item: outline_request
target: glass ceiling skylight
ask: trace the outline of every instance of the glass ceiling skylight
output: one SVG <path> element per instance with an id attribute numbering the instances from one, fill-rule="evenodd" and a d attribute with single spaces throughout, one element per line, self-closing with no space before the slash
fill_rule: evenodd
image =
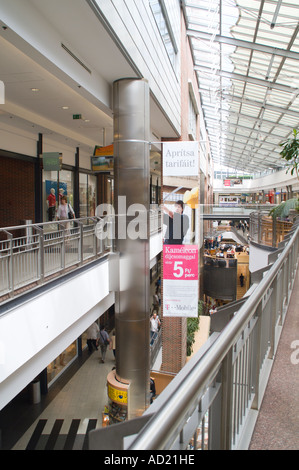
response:
<path id="1" fill-rule="evenodd" d="M 183 6 L 187 23 L 187 30 L 194 57 L 194 68 L 197 74 L 200 94 L 205 122 L 211 145 L 211 154 L 215 163 L 252 173 L 266 169 L 283 167 L 283 162 L 279 154 L 279 143 L 291 135 L 293 127 L 299 127 L 299 41 L 298 37 L 299 25 L 299 0 L 238 0 L 237 4 L 234 0 L 183 0 Z"/>

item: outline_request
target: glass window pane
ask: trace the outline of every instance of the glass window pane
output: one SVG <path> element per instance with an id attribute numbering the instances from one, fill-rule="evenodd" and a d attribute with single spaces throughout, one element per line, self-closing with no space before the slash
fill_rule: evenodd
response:
<path id="1" fill-rule="evenodd" d="M 87 217 L 88 213 L 88 175 L 86 174 L 80 173 L 79 178 L 79 195 L 80 213 L 80 217 Z"/>
<path id="2" fill-rule="evenodd" d="M 94 216 L 95 214 L 96 207 L 97 203 L 96 193 L 97 185 L 97 181 L 96 176 L 88 175 L 88 212 L 89 216 Z"/>

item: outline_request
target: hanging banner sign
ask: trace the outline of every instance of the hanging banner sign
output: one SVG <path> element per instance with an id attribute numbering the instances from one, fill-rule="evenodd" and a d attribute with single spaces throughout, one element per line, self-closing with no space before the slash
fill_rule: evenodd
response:
<path id="1" fill-rule="evenodd" d="M 62 153 L 56 152 L 48 152 L 42 154 L 43 164 L 43 169 L 46 171 L 60 171 L 62 168 Z"/>
<path id="2" fill-rule="evenodd" d="M 194 141 L 180 141 L 176 142 L 163 142 L 163 176 L 198 176 L 199 172 L 199 151 L 198 142 Z"/>
<path id="3" fill-rule="evenodd" d="M 114 151 L 114 147 L 112 143 L 111 145 L 103 147 L 97 146 L 95 146 L 94 153 L 94 154 L 91 158 L 91 167 L 92 171 L 101 172 L 109 172 L 113 170 L 114 168 L 114 163 L 113 159 Z"/>
<path id="4" fill-rule="evenodd" d="M 194 245 L 163 245 L 163 316 L 180 317 L 198 317 L 198 246 Z"/>

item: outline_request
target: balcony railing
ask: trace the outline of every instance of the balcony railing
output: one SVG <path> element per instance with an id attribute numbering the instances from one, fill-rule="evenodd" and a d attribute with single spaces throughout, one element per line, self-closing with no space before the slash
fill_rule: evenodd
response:
<path id="1" fill-rule="evenodd" d="M 288 306 L 297 268 L 299 249 L 299 228 L 297 227 L 280 255 L 248 299 L 241 307 L 210 347 L 201 354 L 201 349 L 192 363 L 188 363 L 148 409 L 143 417 L 146 423 L 128 447 L 129 450 L 141 450 L 226 449 L 242 448 L 251 434 L 254 417 L 259 409 L 277 347 L 281 330 Z"/>
<path id="2" fill-rule="evenodd" d="M 109 440 L 113 441 L 113 449 L 126 450 L 224 450 L 248 448 L 255 423 L 272 366 L 286 314 L 298 265 L 299 245 L 299 228 L 297 225 L 284 243 L 284 248 L 277 251 L 277 259 L 261 277 L 261 281 L 242 305 L 237 306 L 232 318 L 220 333 L 213 333 L 208 340 L 162 392 L 141 417 L 113 426 L 92 431 L 89 435 L 89 449 L 94 450 L 105 449 Z"/>
<path id="3" fill-rule="evenodd" d="M 269 214 L 269 212 L 260 212 L 252 212 L 250 216 L 250 234 L 251 240 L 263 245 L 274 247 L 278 247 L 279 243 L 282 242 L 287 233 L 290 231 L 293 225 L 292 221 L 273 219 Z"/>
<path id="4" fill-rule="evenodd" d="M 113 250 L 114 244 L 112 227 L 115 219 L 111 216 L 102 219 L 95 217 L 82 218 L 69 221 L 50 222 L 39 224 L 28 224 L 0 229 L 0 302 L 9 299 L 34 286 L 41 285 L 58 276 L 75 269 Z M 149 215 L 150 223 L 150 235 L 157 233 L 161 228 L 161 216 L 159 211 L 151 210 Z M 101 232 L 105 232 L 105 236 L 101 236 Z"/>

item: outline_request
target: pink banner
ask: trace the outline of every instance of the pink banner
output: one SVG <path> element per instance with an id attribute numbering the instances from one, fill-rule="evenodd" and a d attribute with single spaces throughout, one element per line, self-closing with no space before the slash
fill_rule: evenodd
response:
<path id="1" fill-rule="evenodd" d="M 163 245 L 163 279 L 174 280 L 182 280 L 186 281 L 193 280 L 198 280 L 198 246 L 194 245 Z"/>

